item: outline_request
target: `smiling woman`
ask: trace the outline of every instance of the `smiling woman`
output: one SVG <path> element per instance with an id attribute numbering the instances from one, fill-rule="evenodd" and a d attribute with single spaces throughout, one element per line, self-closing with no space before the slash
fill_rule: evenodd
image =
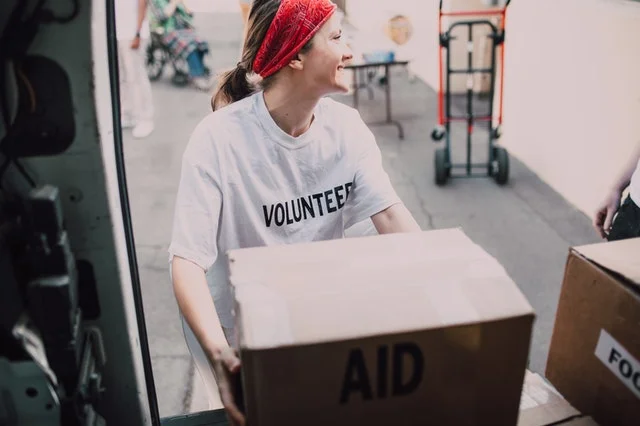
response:
<path id="1" fill-rule="evenodd" d="M 397 195 L 384 169 L 376 141 L 356 110 L 327 98 L 329 94 L 348 90 L 343 68 L 353 57 L 341 36 L 341 22 L 334 3 L 328 0 L 255 0 L 252 6 L 241 62 L 221 78 L 220 86 L 212 100 L 213 112 L 199 123 L 192 134 L 184 155 L 175 211 L 172 242 L 169 249 L 172 265 L 174 290 L 183 318 L 188 345 L 212 399 L 220 388 L 221 399 L 233 424 L 244 424 L 244 418 L 234 399 L 231 384 L 239 370 L 232 312 L 233 301 L 227 275 L 225 252 L 232 249 L 343 238 L 347 228 L 370 217 L 379 233 L 419 231 L 418 226 Z"/>

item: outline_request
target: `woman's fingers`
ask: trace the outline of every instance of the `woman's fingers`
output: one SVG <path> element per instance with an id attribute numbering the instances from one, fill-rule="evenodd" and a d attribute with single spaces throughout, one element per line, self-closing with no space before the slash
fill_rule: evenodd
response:
<path id="1" fill-rule="evenodd" d="M 611 229 L 613 218 L 616 212 L 616 209 L 612 208 L 608 208 L 606 213 L 606 217 L 604 221 L 603 230 L 605 234 L 608 234 L 609 230 Z"/>
<path id="2" fill-rule="evenodd" d="M 221 399 L 227 415 L 232 425 L 237 426 L 245 426 L 245 419 L 234 400 L 232 391 L 230 386 L 230 382 L 228 378 L 226 378 L 223 383 L 219 383 L 219 387 Z"/>
<path id="3" fill-rule="evenodd" d="M 228 418 L 231 425 L 236 426 L 244 426 L 246 422 L 245 418 L 238 406 L 234 396 L 233 381 L 233 376 L 239 374 L 240 368 L 240 360 L 231 348 L 226 348 L 220 352 L 218 359 L 215 362 L 215 368 L 221 400 L 225 409 Z"/>
<path id="4" fill-rule="evenodd" d="M 592 224 L 594 228 L 602 238 L 606 237 L 603 227 L 606 216 L 606 210 L 604 209 L 599 209 L 596 213 L 593 218 Z"/>

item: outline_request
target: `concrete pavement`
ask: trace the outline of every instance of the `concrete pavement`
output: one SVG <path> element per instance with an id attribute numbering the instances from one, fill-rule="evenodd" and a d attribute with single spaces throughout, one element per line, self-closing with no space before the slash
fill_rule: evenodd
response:
<path id="1" fill-rule="evenodd" d="M 437 146 L 428 139 L 436 118 L 436 99 L 434 91 L 419 80 L 409 80 L 405 71 L 397 70 L 392 77 L 394 116 L 405 125 L 406 139 L 400 142 L 393 126 L 372 127 L 383 154 L 384 163 L 399 194 L 424 229 L 460 227 L 476 242 L 499 260 L 530 301 L 537 313 L 531 353 L 531 369 L 543 373 L 567 253 L 570 246 L 597 241 L 587 218 L 541 181 L 516 159 L 512 158 L 510 183 L 502 188 L 487 178 L 454 180 L 444 187 L 434 186 L 433 151 Z M 128 131 L 124 131 L 127 174 L 146 316 L 161 417 L 208 409 L 202 388 L 185 345 L 169 278 L 166 250 L 168 246 L 182 153 L 193 128 L 209 111 L 209 95 L 190 88 L 177 88 L 170 85 L 168 68 L 164 79 L 153 84 L 156 122 L 155 132 L 145 140 L 134 140 Z M 199 32 L 212 44 L 211 64 L 216 71 L 237 63 L 241 25 L 238 13 L 220 11 L 216 14 L 197 14 L 196 21 Z M 364 91 L 360 98 L 361 112 L 365 121 L 376 121 L 384 117 L 383 91 L 375 89 L 375 100 L 369 101 Z M 455 157 L 463 156 L 464 127 L 454 128 Z M 482 161 L 483 143 L 488 137 L 485 130 L 477 129 L 474 138 L 477 159 Z M 341 101 L 351 104 L 350 96 L 336 96 Z"/>

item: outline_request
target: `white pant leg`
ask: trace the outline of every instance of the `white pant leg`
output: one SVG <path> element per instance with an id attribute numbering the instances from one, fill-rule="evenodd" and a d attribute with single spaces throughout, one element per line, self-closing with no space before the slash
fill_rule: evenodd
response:
<path id="1" fill-rule="evenodd" d="M 131 77 L 127 74 L 130 72 L 130 66 L 124 65 L 128 62 L 127 51 L 131 49 L 129 48 L 130 44 L 120 40 L 118 43 L 118 60 L 120 95 L 121 113 L 122 117 L 126 117 L 129 121 L 134 119 L 133 115 L 131 94 L 130 81 Z"/>
<path id="2" fill-rule="evenodd" d="M 123 40 L 118 42 L 120 62 L 124 71 L 125 86 L 121 89 L 121 97 L 125 91 L 127 96 L 130 100 L 130 104 L 125 107 L 132 113 L 132 117 L 136 122 L 147 121 L 153 121 L 154 110 L 152 93 L 144 62 L 144 43 L 136 50 L 131 49 L 131 40 Z M 125 106 L 123 102 L 123 111 Z"/>

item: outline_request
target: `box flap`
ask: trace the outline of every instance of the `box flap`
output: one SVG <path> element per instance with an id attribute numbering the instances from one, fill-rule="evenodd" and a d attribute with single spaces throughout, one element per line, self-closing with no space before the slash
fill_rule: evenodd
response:
<path id="1" fill-rule="evenodd" d="M 623 276 L 635 284 L 640 285 L 640 238 L 636 238 L 617 241 L 593 244 L 576 247 L 573 250 L 602 267 L 617 273 Z"/>
<path id="2" fill-rule="evenodd" d="M 454 325 L 466 324 L 533 314 L 532 308 L 500 264 L 458 229 L 378 236 L 229 251 L 230 280 L 234 288 L 240 325 L 240 347 L 255 349 L 342 340 L 391 333 L 405 332 Z"/>
<path id="3" fill-rule="evenodd" d="M 518 420 L 518 426 L 539 426 L 558 423 L 580 414 L 579 411 L 572 406 L 543 378 L 539 375 L 531 372 L 527 370 L 521 396 L 519 419 Z"/>

